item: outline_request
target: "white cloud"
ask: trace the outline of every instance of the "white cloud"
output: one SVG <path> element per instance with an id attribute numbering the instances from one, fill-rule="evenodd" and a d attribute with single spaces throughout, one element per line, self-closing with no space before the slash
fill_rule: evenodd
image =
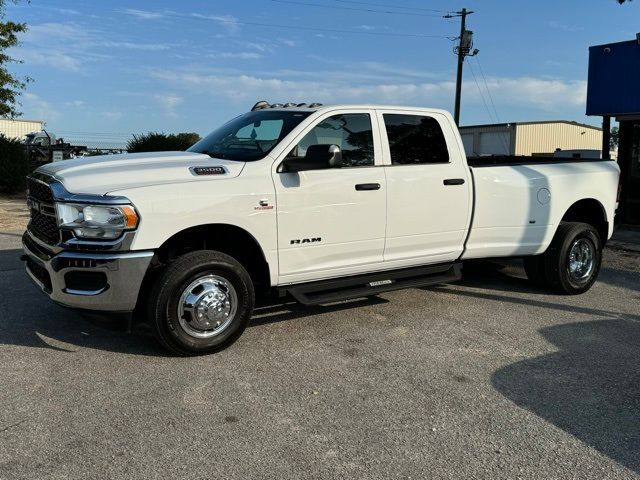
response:
<path id="1" fill-rule="evenodd" d="M 45 42 L 56 41 L 90 42 L 94 39 L 87 29 L 73 22 L 57 23 L 48 22 L 46 23 L 30 25 L 27 31 L 22 37 L 23 43 L 31 43 L 40 46 Z"/>
<path id="2" fill-rule="evenodd" d="M 122 48 L 135 50 L 152 51 L 163 51 L 168 50 L 173 47 L 169 44 L 155 43 L 149 43 L 127 42 L 105 41 L 100 43 L 100 45 L 109 48 Z"/>
<path id="3" fill-rule="evenodd" d="M 239 25 L 239 19 L 231 15 L 216 15 L 210 14 L 192 13 L 191 15 L 192 17 L 201 19 L 208 20 L 228 26 L 230 28 L 237 28 Z"/>
<path id="4" fill-rule="evenodd" d="M 107 119 L 113 121 L 121 119 L 124 115 L 122 112 L 116 111 L 106 111 L 101 113 L 101 115 Z"/>
<path id="5" fill-rule="evenodd" d="M 375 27 L 370 25 L 364 24 L 360 25 L 355 27 L 355 28 L 367 31 L 370 31 L 375 30 Z"/>
<path id="6" fill-rule="evenodd" d="M 166 16 L 166 12 L 147 11 L 143 10 L 135 9 L 125 9 L 122 13 L 136 17 L 140 19 L 149 20 L 155 20 L 164 18 Z"/>
<path id="7" fill-rule="evenodd" d="M 158 94 L 153 97 L 165 108 L 169 109 L 173 109 L 182 103 L 183 99 L 175 95 L 162 95 Z"/>
<path id="8" fill-rule="evenodd" d="M 75 100 L 71 101 L 65 102 L 65 105 L 69 107 L 80 108 L 84 108 L 88 105 L 87 104 L 85 101 L 79 100 Z"/>
<path id="9" fill-rule="evenodd" d="M 88 28 L 75 22 L 50 23 L 30 25 L 28 30 L 22 38 L 22 46 L 12 49 L 12 55 L 32 65 L 43 65 L 54 69 L 71 72 L 80 72 L 87 63 L 109 59 L 119 50 L 132 50 L 154 52 L 171 50 L 175 45 L 164 43 L 149 43 L 137 42 L 127 38 L 123 38 L 106 31 Z"/>
<path id="10" fill-rule="evenodd" d="M 81 58 L 59 51 L 50 49 L 45 54 L 42 49 L 25 48 L 21 48 L 17 54 L 18 58 L 27 64 L 45 66 L 59 70 L 71 72 L 77 72 L 81 70 L 82 62 Z"/>
<path id="11" fill-rule="evenodd" d="M 56 11 L 59 13 L 67 15 L 81 15 L 81 12 L 78 11 L 73 9 L 63 8 L 59 8 L 53 7 L 52 10 Z"/>
<path id="12" fill-rule="evenodd" d="M 23 100 L 22 105 L 24 112 L 26 118 L 37 118 L 46 122 L 56 120 L 61 117 L 61 113 L 47 101 L 43 99 L 37 94 L 27 92 L 22 95 Z"/>
<path id="13" fill-rule="evenodd" d="M 296 42 L 292 40 L 283 38 L 279 38 L 278 40 L 283 44 L 290 47 L 294 47 L 296 46 Z"/>
<path id="14" fill-rule="evenodd" d="M 553 20 L 546 23 L 551 28 L 561 30 L 567 32 L 575 32 L 584 30 L 584 28 L 576 25 L 572 25 Z"/>
<path id="15" fill-rule="evenodd" d="M 453 83 L 431 84 L 418 85 L 414 84 L 355 84 L 347 79 L 332 79 L 325 74 L 321 81 L 311 80 L 293 80 L 245 75 L 222 75 L 172 71 L 161 71 L 154 74 L 156 78 L 190 90 L 194 89 L 233 99 L 244 101 L 255 98 L 269 98 L 273 101 L 321 101 L 326 103 L 347 102 L 387 103 L 391 100 L 411 103 L 418 96 L 426 97 L 432 95 L 437 98 L 443 91 L 453 91 Z"/>
<path id="16" fill-rule="evenodd" d="M 321 80 L 315 80 L 314 72 L 291 72 L 281 76 L 205 73 L 175 70 L 154 72 L 154 77 L 176 88 L 183 88 L 190 92 L 195 91 L 240 102 L 246 102 L 256 98 L 267 98 L 272 101 L 319 101 L 325 103 L 372 103 L 431 106 L 435 107 L 450 108 L 456 85 L 452 80 L 432 81 L 375 81 L 371 78 L 367 80 L 354 81 L 354 76 L 347 72 L 338 73 L 324 72 Z M 486 80 L 497 106 L 526 108 L 548 112 L 562 112 L 584 105 L 586 97 L 586 82 L 582 80 L 565 80 L 553 78 L 534 77 L 490 78 Z M 467 82 L 464 93 L 465 102 L 481 105 L 481 99 L 476 88 Z"/>
<path id="17" fill-rule="evenodd" d="M 565 107 L 574 107 L 586 105 L 587 82 L 583 80 L 564 80 L 552 78 L 527 76 L 516 78 L 497 78 L 493 77 L 487 78 L 487 85 L 491 92 L 494 99 L 512 105 L 535 107 L 547 111 L 561 110 Z"/>
<path id="18" fill-rule="evenodd" d="M 161 107 L 166 115 L 170 117 L 176 117 L 177 115 L 175 110 L 179 105 L 183 103 L 183 98 L 179 96 L 171 94 L 157 94 L 152 97 L 155 102 Z"/>
<path id="19" fill-rule="evenodd" d="M 254 52 L 222 52 L 220 53 L 214 53 L 206 55 L 210 58 L 234 59 L 247 60 L 253 60 L 262 58 L 263 56 L 262 54 Z"/>
<path id="20" fill-rule="evenodd" d="M 248 49 L 256 50 L 263 53 L 273 53 L 273 47 L 270 45 L 266 43 L 250 42 L 238 42 L 238 44 L 243 46 Z"/>
<path id="21" fill-rule="evenodd" d="M 122 13 L 132 16 L 142 20 L 159 20 L 171 17 L 191 18 L 211 21 L 219 24 L 230 30 L 235 30 L 239 27 L 240 23 L 237 17 L 230 15 L 224 15 L 210 14 L 195 12 L 187 13 L 177 12 L 169 10 L 157 11 L 134 9 L 129 8 L 122 10 Z"/>

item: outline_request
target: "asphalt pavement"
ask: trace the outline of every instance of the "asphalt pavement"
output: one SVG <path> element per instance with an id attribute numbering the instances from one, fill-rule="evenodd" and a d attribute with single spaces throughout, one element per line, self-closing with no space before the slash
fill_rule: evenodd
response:
<path id="1" fill-rule="evenodd" d="M 370 299 L 312 308 L 292 304 L 263 307 L 240 340 L 225 352 L 191 359 L 168 356 L 141 325 L 131 335 L 112 325 L 99 324 L 53 304 L 30 283 L 19 260 L 19 231 L 4 231 L 0 241 L 0 479 L 170 479 L 436 478 L 619 479 L 640 478 L 640 253 L 620 248 L 606 250 L 601 278 L 589 293 L 574 297 L 554 296 L 529 285 L 518 262 L 478 262 L 466 265 L 462 283 L 394 292 Z"/>

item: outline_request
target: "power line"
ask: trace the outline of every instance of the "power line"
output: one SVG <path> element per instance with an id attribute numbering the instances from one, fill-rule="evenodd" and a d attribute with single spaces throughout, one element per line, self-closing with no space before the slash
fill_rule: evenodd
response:
<path id="1" fill-rule="evenodd" d="M 271 0 L 272 2 L 304 6 L 308 6 L 324 8 L 345 10 L 371 13 L 399 15 L 411 16 L 434 17 L 438 18 L 442 15 L 432 14 L 402 12 L 386 10 L 380 10 L 368 8 L 349 7 L 343 6 L 319 4 L 315 3 L 295 1 L 291 0 Z"/>
<path id="2" fill-rule="evenodd" d="M 478 57 L 476 55 L 476 61 L 478 65 L 484 84 L 489 99 L 494 112 L 497 123 L 501 123 L 500 117 L 498 114 L 497 109 L 493 100 L 492 95 L 487 82 L 482 68 Z M 505 146 L 506 153 L 510 153 L 509 142 L 507 142 L 506 135 L 501 135 L 502 139 Z"/>
<path id="3" fill-rule="evenodd" d="M 477 80 L 472 64 L 470 62 L 469 66 L 473 77 L 474 83 L 475 83 L 481 97 L 482 101 L 489 116 L 490 121 L 493 123 L 500 123 L 497 117 L 494 118 L 491 112 L 488 107 L 485 97 Z M 497 132 L 500 138 L 505 149 L 505 153 L 508 154 L 510 153 L 510 149 L 504 132 Z"/>
<path id="4" fill-rule="evenodd" d="M 177 18 L 229 24 L 234 25 L 256 26 L 260 27 L 286 29 L 295 29 L 299 30 L 362 35 L 377 36 L 409 37 L 426 38 L 450 38 L 449 36 L 439 35 L 429 35 L 414 33 L 383 32 L 363 31 L 336 29 L 313 27 L 312 26 L 275 24 L 256 22 L 237 20 L 229 20 L 218 18 L 210 18 L 205 14 L 196 16 L 190 15 L 183 15 L 175 13 L 159 12 L 159 15 L 171 18 Z M 129 12 L 120 10 L 109 10 L 118 13 L 123 14 L 134 15 Z"/>
<path id="5" fill-rule="evenodd" d="M 416 7 L 411 7 L 395 5 L 392 6 L 387 4 L 379 4 L 359 1 L 353 0 L 334 0 L 332 1 L 343 3 L 356 4 L 375 7 L 382 8 L 390 8 L 406 10 L 424 11 L 440 13 L 450 13 L 450 11 L 433 9 Z"/>
<path id="6" fill-rule="evenodd" d="M 279 24 L 249 21 L 245 21 L 237 19 L 227 19 L 205 14 L 181 14 L 173 12 L 159 11 L 140 11 L 138 13 L 157 14 L 159 18 L 165 17 L 170 18 L 178 18 L 187 20 L 212 22 L 238 26 L 242 25 L 268 28 L 289 29 L 319 32 L 337 33 L 359 35 L 390 37 L 421 38 L 451 38 L 451 36 L 441 35 L 429 35 L 417 33 L 410 33 L 365 31 L 316 27 L 291 24 Z M 130 11 L 119 9 L 102 9 L 98 10 L 94 9 L 94 12 L 99 11 L 136 16 L 136 14 Z"/>
<path id="7" fill-rule="evenodd" d="M 474 82 L 475 83 L 483 103 L 486 111 L 487 111 L 489 118 L 491 122 L 495 123 L 492 113 L 489 109 L 483 93 L 475 75 L 474 70 L 472 65 L 470 64 L 469 66 L 471 71 Z"/>
<path id="8" fill-rule="evenodd" d="M 478 57 L 476 55 L 476 61 L 478 65 L 487 93 L 497 120 L 499 122 L 500 122 L 500 118 L 499 116 L 493 100 L 491 92 L 488 86 L 488 84 L 482 68 Z"/>

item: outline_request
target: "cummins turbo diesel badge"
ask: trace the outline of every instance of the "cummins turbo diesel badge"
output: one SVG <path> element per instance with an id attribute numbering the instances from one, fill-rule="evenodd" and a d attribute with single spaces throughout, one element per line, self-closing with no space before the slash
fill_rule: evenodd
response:
<path id="1" fill-rule="evenodd" d="M 227 173 L 224 167 L 218 166 L 210 166 L 206 167 L 190 167 L 191 172 L 195 175 L 219 175 Z"/>

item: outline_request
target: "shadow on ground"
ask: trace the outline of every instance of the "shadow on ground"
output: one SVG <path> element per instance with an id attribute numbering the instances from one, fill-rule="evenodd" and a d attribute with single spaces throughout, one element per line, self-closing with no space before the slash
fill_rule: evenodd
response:
<path id="1" fill-rule="evenodd" d="M 165 356 L 165 352 L 154 340 L 150 326 L 140 319 L 134 322 L 132 332 L 127 332 L 128 318 L 124 316 L 108 316 L 78 312 L 55 305 L 31 282 L 24 270 L 24 264 L 20 261 L 21 249 L 0 251 L 0 340 L 0 344 L 33 347 L 48 348 L 72 353 L 78 347 L 139 355 Z M 305 306 L 290 302 L 263 300 L 257 305 L 249 328 L 286 321 L 294 321 L 305 317 L 388 302 L 378 296 L 325 306 Z"/>
<path id="2" fill-rule="evenodd" d="M 640 349 L 640 319 L 636 318 L 612 318 L 543 328 L 540 332 L 547 340 L 559 348 L 558 352 L 512 364 L 498 370 L 492 375 L 492 384 L 500 392 L 519 406 L 530 411 L 635 472 L 640 473 L 640 372 L 638 365 Z"/>
<path id="3" fill-rule="evenodd" d="M 477 261 L 465 266 L 465 273 L 461 284 L 474 290 L 455 290 L 439 287 L 434 289 L 448 294 L 531 306 L 586 315 L 597 318 L 591 321 L 551 326 L 538 331 L 544 338 L 558 348 L 557 352 L 508 365 L 496 371 L 492 376 L 492 384 L 501 394 L 515 403 L 574 436 L 583 442 L 635 472 L 640 474 L 640 326 L 640 315 L 621 313 L 592 307 L 566 304 L 557 296 L 536 296 L 547 292 L 527 283 L 518 262 Z M 630 290 L 620 301 L 632 301 L 632 294 L 640 290 L 637 272 L 604 266 L 601 272 L 599 282 Z M 516 291 L 527 295 L 513 295 Z"/>
<path id="4" fill-rule="evenodd" d="M 517 259 L 497 259 L 493 260 L 476 260 L 464 262 L 462 285 L 489 290 L 497 290 L 505 292 L 518 292 L 543 295 L 550 295 L 547 290 L 532 285 L 526 277 L 521 260 Z M 638 254 L 627 252 L 617 252 L 619 259 L 629 258 L 630 267 L 626 269 L 613 268 L 604 263 L 598 277 L 598 282 L 635 291 L 640 293 L 640 273 L 633 267 L 637 262 Z"/>

